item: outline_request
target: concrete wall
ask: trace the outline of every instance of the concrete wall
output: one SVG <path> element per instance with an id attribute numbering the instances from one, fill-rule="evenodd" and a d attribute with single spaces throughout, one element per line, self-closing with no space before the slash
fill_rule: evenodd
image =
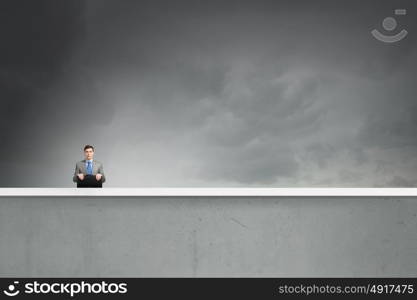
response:
<path id="1" fill-rule="evenodd" d="M 80 277 L 89 276 L 108 277 L 131 276 L 138 277 L 183 276 L 269 276 L 378 276 L 417 276 L 417 197 L 222 197 L 9 197 L 0 197 L 0 276 L 19 276 Z"/>

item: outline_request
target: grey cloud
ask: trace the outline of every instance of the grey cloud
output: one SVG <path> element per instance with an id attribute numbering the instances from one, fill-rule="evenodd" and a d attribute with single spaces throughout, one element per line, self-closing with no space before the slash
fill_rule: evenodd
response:
<path id="1" fill-rule="evenodd" d="M 312 74 L 285 74 L 278 77 L 274 74 L 266 74 L 252 65 L 247 66 L 243 71 L 240 63 L 237 72 L 233 69 L 227 74 L 222 99 L 212 100 L 216 109 L 206 120 L 202 127 L 202 139 L 206 140 L 201 156 L 206 158 L 201 167 L 210 174 L 209 178 L 223 177 L 237 183 L 258 183 L 265 184 L 274 182 L 279 177 L 296 176 L 298 167 L 294 154 L 297 146 L 292 144 L 299 138 L 303 138 L 305 134 L 313 133 L 320 125 L 320 117 L 326 111 L 321 107 L 317 108 L 317 96 L 315 92 L 319 83 Z"/>
<path id="2" fill-rule="evenodd" d="M 417 184 L 417 180 L 410 180 L 400 176 L 394 176 L 390 181 L 386 182 L 383 186 L 396 187 L 415 187 Z"/>

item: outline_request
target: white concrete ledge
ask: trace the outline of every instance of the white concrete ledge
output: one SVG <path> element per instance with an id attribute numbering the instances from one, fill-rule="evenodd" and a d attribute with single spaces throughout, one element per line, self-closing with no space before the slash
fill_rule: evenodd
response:
<path id="1" fill-rule="evenodd" d="M 79 189 L 75 188 L 0 188 L 0 197 L 21 196 L 19 197 L 46 196 L 120 196 L 124 197 L 135 196 L 230 196 L 324 196 L 417 196 L 417 188 L 100 188 L 83 188 Z"/>

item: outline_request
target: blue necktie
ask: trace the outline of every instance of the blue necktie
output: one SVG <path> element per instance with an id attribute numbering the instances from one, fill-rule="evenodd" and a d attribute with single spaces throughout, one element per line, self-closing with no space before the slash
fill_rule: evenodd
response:
<path id="1" fill-rule="evenodd" d="M 93 175 L 92 164 L 92 162 L 90 161 L 88 161 L 87 170 L 87 174 L 89 175 Z"/>

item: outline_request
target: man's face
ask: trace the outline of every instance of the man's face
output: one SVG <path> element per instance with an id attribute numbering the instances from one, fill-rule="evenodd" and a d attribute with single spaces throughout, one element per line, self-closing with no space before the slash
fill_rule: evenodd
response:
<path id="1" fill-rule="evenodd" d="M 93 159 L 94 153 L 93 149 L 89 148 L 87 148 L 84 152 L 85 158 L 86 160 L 90 160 Z"/>

